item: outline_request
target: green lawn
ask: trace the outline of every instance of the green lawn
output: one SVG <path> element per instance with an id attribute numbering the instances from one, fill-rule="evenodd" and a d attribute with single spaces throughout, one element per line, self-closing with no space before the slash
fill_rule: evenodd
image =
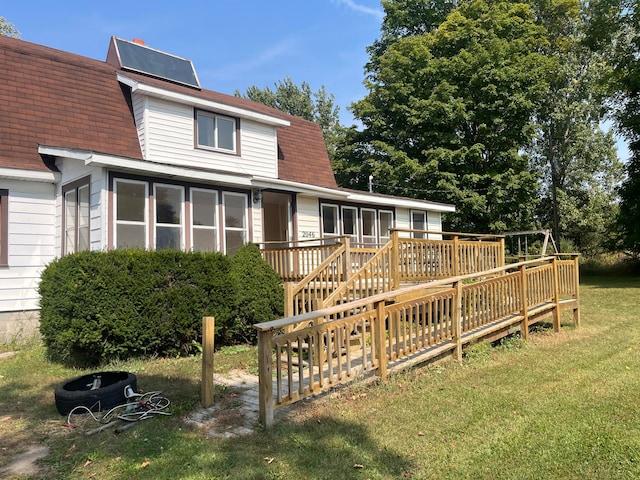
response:
<path id="1" fill-rule="evenodd" d="M 463 364 L 445 362 L 411 370 L 379 385 L 351 386 L 298 406 L 292 420 L 241 439 L 209 439 L 200 431 L 187 427 L 180 418 L 199 401 L 200 358 L 159 359 L 108 366 L 136 372 L 140 389 L 161 390 L 171 399 L 173 416 L 149 420 L 118 436 L 105 432 L 86 438 L 83 428 L 69 429 L 63 426 L 66 419 L 56 414 L 52 390 L 63 380 L 82 373 L 48 363 L 40 345 L 25 346 L 14 358 L 0 360 L 0 468 L 27 444 L 44 442 L 52 448 L 44 463 L 44 478 L 99 479 L 432 479 L 640 479 L 640 412 L 636 404 L 640 398 L 640 278 L 589 277 L 583 280 L 581 291 L 582 328 L 574 329 L 570 314 L 563 318 L 563 330 L 556 335 L 546 326 L 536 328 L 527 345 L 514 337 L 491 349 L 481 343 L 467 349 Z M 244 349 L 228 349 L 216 355 L 216 371 L 239 367 L 255 370 L 255 351 Z"/>

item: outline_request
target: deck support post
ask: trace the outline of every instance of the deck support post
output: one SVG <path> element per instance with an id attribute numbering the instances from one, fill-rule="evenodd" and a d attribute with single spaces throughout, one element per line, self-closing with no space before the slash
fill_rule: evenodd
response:
<path id="1" fill-rule="evenodd" d="M 342 239 L 344 243 L 345 247 L 345 251 L 343 259 L 343 280 L 344 282 L 348 281 L 351 275 L 352 271 L 351 248 L 350 241 L 350 237 L 344 236 Z"/>
<path id="2" fill-rule="evenodd" d="M 377 374 L 381 379 L 385 379 L 387 376 L 387 362 L 385 334 L 385 329 L 386 313 L 385 302 L 382 301 L 375 304 L 376 314 L 374 330 L 375 353 L 378 363 Z"/>
<path id="3" fill-rule="evenodd" d="M 399 288 L 400 278 L 399 266 L 400 262 L 399 239 L 399 234 L 398 230 L 391 230 L 391 243 L 392 241 L 390 256 L 390 270 L 389 274 L 390 280 L 390 288 L 391 290 Z"/>
<path id="4" fill-rule="evenodd" d="M 561 327 L 560 323 L 560 301 L 559 284 L 558 257 L 554 256 L 552 262 L 553 270 L 553 294 L 554 296 L 553 301 L 555 305 L 553 312 L 553 322 L 554 332 L 559 332 Z"/>
<path id="5" fill-rule="evenodd" d="M 580 303 L 579 286 L 579 265 L 578 256 L 576 255 L 573 260 L 574 262 L 574 276 L 575 292 L 573 296 L 575 303 L 575 307 L 573 310 L 573 318 L 575 326 L 578 327 L 580 326 L 580 311 L 579 307 Z"/>
<path id="6" fill-rule="evenodd" d="M 527 272 L 526 265 L 519 266 L 520 280 L 520 295 L 522 304 L 521 313 L 523 318 L 520 324 L 521 335 L 524 340 L 528 342 L 529 336 L 529 322 L 528 313 L 529 309 L 528 302 L 528 293 Z"/>
<path id="7" fill-rule="evenodd" d="M 454 235 L 452 241 L 453 239 L 452 265 L 454 267 L 452 272 L 454 277 L 459 275 L 460 269 L 459 261 L 460 257 L 459 246 L 459 237 L 456 235 Z"/>
<path id="8" fill-rule="evenodd" d="M 201 403 L 204 408 L 212 406 L 214 402 L 214 341 L 215 321 L 215 317 L 203 317 L 202 322 L 202 365 Z"/>
<path id="9" fill-rule="evenodd" d="M 455 290 L 452 309 L 452 340 L 455 345 L 453 353 L 454 360 L 460 362 L 462 361 L 462 281 L 456 281 L 453 286 Z"/>
<path id="10" fill-rule="evenodd" d="M 284 317 L 286 318 L 291 317 L 295 315 L 294 311 L 293 298 L 294 282 L 284 282 Z"/>
<path id="11" fill-rule="evenodd" d="M 272 350 L 271 346 L 272 330 L 260 330 L 258 333 L 258 357 L 259 379 L 259 415 L 260 423 L 266 428 L 271 427 L 274 422 L 274 404 L 273 393 L 272 370 Z"/>

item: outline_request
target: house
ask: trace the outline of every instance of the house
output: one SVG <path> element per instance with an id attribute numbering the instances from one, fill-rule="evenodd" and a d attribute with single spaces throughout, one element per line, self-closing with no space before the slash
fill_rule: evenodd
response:
<path id="1" fill-rule="evenodd" d="M 254 102 L 202 88 L 191 61 L 149 48 L 140 42 L 112 37 L 105 62 L 6 37 L 0 37 L 0 272 L 0 339 L 10 339 L 35 331 L 39 315 L 37 287 L 42 269 L 56 257 L 86 249 L 98 250 L 125 247 L 213 250 L 231 254 L 246 242 L 285 242 L 348 234 L 354 242 L 375 244 L 387 242 L 391 227 L 441 230 L 441 213 L 455 211 L 451 205 L 342 189 L 337 186 L 318 125 Z"/>

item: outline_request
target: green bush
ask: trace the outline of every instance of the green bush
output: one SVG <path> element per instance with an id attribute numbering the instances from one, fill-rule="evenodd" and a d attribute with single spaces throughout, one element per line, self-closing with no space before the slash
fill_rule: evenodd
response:
<path id="1" fill-rule="evenodd" d="M 40 329 L 50 358 L 75 365 L 99 365 L 111 360 L 155 355 L 174 356 L 191 353 L 201 340 L 202 316 L 215 316 L 217 344 L 228 344 L 239 340 L 251 327 L 245 323 L 258 318 L 276 318 L 262 311 L 257 315 L 248 315 L 251 304 L 261 309 L 267 291 L 281 291 L 279 277 L 264 274 L 265 261 L 254 255 L 244 261 L 234 262 L 230 257 L 217 253 L 201 253 L 170 250 L 149 251 L 135 250 L 116 250 L 104 252 L 82 252 L 60 258 L 50 263 L 42 273 L 39 288 L 40 298 Z M 261 278 L 259 287 L 247 282 L 243 285 L 238 282 L 243 276 L 232 272 L 235 263 L 242 263 L 240 271 L 249 272 L 254 268 Z"/>
<path id="2" fill-rule="evenodd" d="M 268 321 L 282 316 L 284 311 L 284 294 L 279 276 L 261 256 L 259 248 L 254 244 L 247 244 L 231 258 L 231 276 L 233 280 L 239 287 L 237 299 L 238 307 L 236 321 L 225 330 L 224 335 L 234 341 L 254 342 L 258 333 L 251 325 Z"/>

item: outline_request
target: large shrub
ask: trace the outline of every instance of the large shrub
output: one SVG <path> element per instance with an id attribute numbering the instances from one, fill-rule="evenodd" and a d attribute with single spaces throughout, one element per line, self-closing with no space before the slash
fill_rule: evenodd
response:
<path id="1" fill-rule="evenodd" d="M 254 244 L 247 244 L 231 258 L 231 275 L 234 282 L 239 287 L 237 299 L 238 303 L 237 315 L 235 321 L 229 325 L 225 333 L 231 340 L 250 342 L 256 341 L 257 332 L 251 325 L 268 321 L 282 316 L 284 311 L 284 294 L 279 275 L 273 269 L 262 257 L 258 247 Z"/>
<path id="2" fill-rule="evenodd" d="M 250 328 L 242 323 L 242 317 L 239 312 L 247 310 L 242 305 L 252 304 L 252 295 L 264 295 L 264 290 L 254 293 L 238 283 L 238 275 L 232 275 L 232 259 L 219 253 L 201 253 L 170 250 L 151 251 L 131 250 L 116 250 L 104 252 L 82 252 L 60 258 L 50 263 L 42 273 L 39 291 L 41 297 L 40 330 L 51 358 L 75 364 L 101 364 L 114 359 L 154 355 L 171 356 L 191 353 L 201 339 L 202 316 L 215 316 L 219 345 L 237 340 L 243 336 L 235 333 Z M 257 263 L 256 270 L 261 272 L 265 265 L 263 259 L 252 257 L 244 268 L 252 270 L 251 262 Z M 275 277 L 263 277 L 262 282 L 273 282 Z M 278 278 L 274 286 L 269 288 L 280 288 Z M 246 317 L 249 322 L 254 317 Z"/>

